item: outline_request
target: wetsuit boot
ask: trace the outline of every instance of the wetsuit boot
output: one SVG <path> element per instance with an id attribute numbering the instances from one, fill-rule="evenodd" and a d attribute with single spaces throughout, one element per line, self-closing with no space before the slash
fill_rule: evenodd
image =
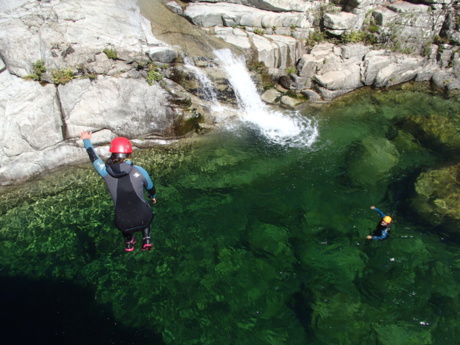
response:
<path id="1" fill-rule="evenodd" d="M 150 237 L 144 237 L 143 240 L 143 244 L 141 250 L 151 250 L 152 248 L 151 240 Z"/>
<path id="2" fill-rule="evenodd" d="M 142 233 L 143 237 L 143 244 L 141 248 L 141 250 L 151 250 L 152 248 L 152 246 L 150 236 L 150 227 L 146 227 L 148 228 L 143 229 Z"/>
<path id="3" fill-rule="evenodd" d="M 132 235 L 128 235 L 130 236 L 125 236 L 125 251 L 129 252 L 134 250 L 134 245 L 136 242 L 136 240 L 134 236 Z"/>

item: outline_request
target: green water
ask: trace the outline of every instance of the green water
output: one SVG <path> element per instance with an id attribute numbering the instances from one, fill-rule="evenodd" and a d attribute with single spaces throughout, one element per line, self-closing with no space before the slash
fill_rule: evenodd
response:
<path id="1" fill-rule="evenodd" d="M 10 330 L 8 339 L 38 344 L 251 344 L 385 345 L 458 344 L 460 260 L 457 241 L 418 220 L 417 211 L 410 206 L 417 176 L 421 171 L 459 161 L 457 152 L 446 153 L 430 143 L 421 144 L 401 128 L 401 120 L 410 115 L 421 116 L 436 114 L 452 119 L 460 113 L 460 102 L 426 92 L 397 90 L 393 91 L 365 91 L 324 106 L 304 110 L 305 114 L 316 120 L 321 135 L 311 148 L 288 148 L 269 143 L 253 130 L 241 129 L 236 133 L 220 131 L 180 144 L 136 153 L 135 162 L 147 168 L 155 182 L 158 192 L 155 223 L 153 227 L 154 251 L 124 253 L 122 238 L 112 224 L 112 205 L 103 183 L 89 165 L 57 174 L 1 196 L 1 253 L 2 309 L 10 312 L 2 324 Z M 380 219 L 370 205 L 374 205 L 395 218 L 391 238 L 382 242 L 365 240 Z M 376 150 L 387 144 L 398 153 L 398 160 L 392 162 L 387 150 L 376 156 L 363 149 L 365 142 Z M 20 332 L 25 321 L 30 325 L 29 333 Z"/>

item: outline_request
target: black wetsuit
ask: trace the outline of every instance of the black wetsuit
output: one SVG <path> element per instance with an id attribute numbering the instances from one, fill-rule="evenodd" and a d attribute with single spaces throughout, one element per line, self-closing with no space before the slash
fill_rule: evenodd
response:
<path id="1" fill-rule="evenodd" d="M 146 170 L 139 166 L 134 165 L 128 160 L 120 164 L 106 165 L 99 157 L 96 153 L 89 139 L 85 139 L 84 144 L 93 165 L 96 170 L 104 180 L 108 188 L 115 207 L 115 225 L 123 234 L 126 241 L 130 241 L 134 232 L 139 231 L 143 231 L 143 238 L 150 237 L 150 225 L 154 217 L 152 209 L 144 197 L 144 189 L 146 189 L 150 198 L 156 198 L 156 191 L 153 183 Z"/>

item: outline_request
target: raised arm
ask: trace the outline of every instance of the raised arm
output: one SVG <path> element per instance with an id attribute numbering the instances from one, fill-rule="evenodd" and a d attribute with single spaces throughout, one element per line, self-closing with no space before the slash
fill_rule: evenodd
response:
<path id="1" fill-rule="evenodd" d="M 96 171 L 103 177 L 107 175 L 105 164 L 102 160 L 97 154 L 90 140 L 93 133 L 88 131 L 84 131 L 80 133 L 80 137 L 83 141 L 84 145 L 89 157 L 92 164 Z"/>
<path id="2" fill-rule="evenodd" d="M 370 206 L 372 207 L 370 208 L 380 214 L 382 218 L 386 216 L 386 214 L 385 214 L 380 210 L 374 206 Z"/>

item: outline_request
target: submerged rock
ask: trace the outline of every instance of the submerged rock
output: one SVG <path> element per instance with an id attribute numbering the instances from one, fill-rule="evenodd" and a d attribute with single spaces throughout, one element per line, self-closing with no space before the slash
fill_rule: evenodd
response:
<path id="1" fill-rule="evenodd" d="M 460 119 L 451 118 L 441 115 L 433 114 L 425 117 L 412 115 L 407 117 L 404 123 L 403 128 L 404 128 L 415 136 L 421 142 L 429 147 L 439 147 L 448 150 L 456 150 L 460 149 Z"/>
<path id="2" fill-rule="evenodd" d="M 460 164 L 456 164 L 451 166 L 425 172 L 420 174 L 415 185 L 416 197 L 412 200 L 412 205 L 417 211 L 423 220 L 434 226 L 442 225 L 444 228 L 453 233 L 460 234 Z"/>
<path id="3" fill-rule="evenodd" d="M 351 153 L 348 162 L 348 176 L 353 182 L 363 186 L 370 185 L 374 185 L 376 181 L 380 181 L 386 177 L 392 168 L 398 164 L 399 158 L 399 153 L 395 145 L 386 138 L 370 137 L 366 137 L 359 143 L 361 144 L 358 150 Z"/>

